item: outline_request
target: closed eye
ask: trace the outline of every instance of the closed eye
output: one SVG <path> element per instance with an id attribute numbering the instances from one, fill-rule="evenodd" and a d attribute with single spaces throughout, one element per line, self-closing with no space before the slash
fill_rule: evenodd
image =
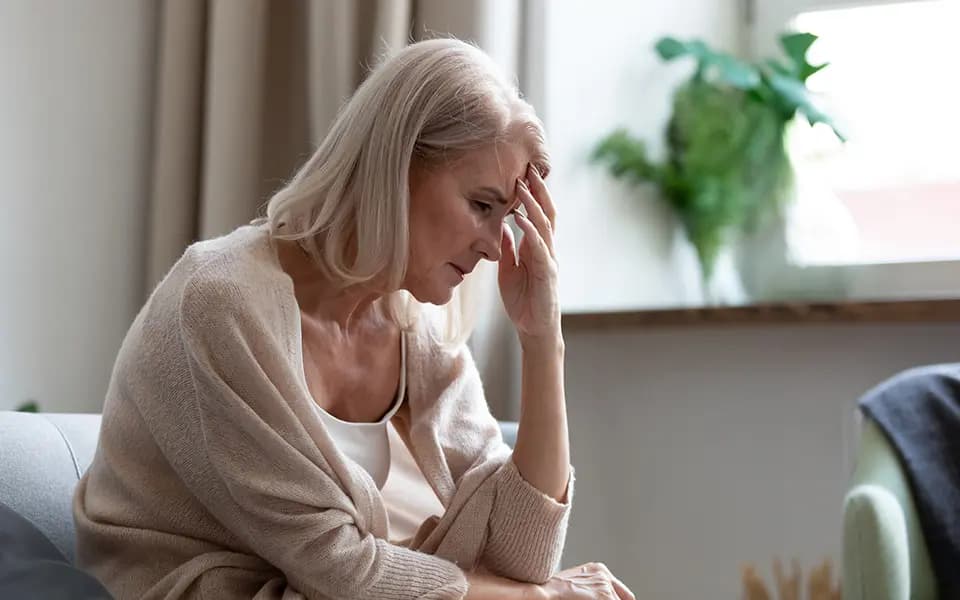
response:
<path id="1" fill-rule="evenodd" d="M 492 205 L 484 202 L 474 200 L 472 203 L 476 210 L 480 211 L 482 214 L 487 215 L 491 213 L 493 209 Z"/>

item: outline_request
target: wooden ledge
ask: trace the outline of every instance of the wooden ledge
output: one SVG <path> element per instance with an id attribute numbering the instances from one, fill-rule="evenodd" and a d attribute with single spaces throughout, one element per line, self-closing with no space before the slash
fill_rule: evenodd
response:
<path id="1" fill-rule="evenodd" d="M 561 320 L 565 329 L 605 329 L 644 326 L 729 325 L 810 323 L 885 322 L 911 323 L 960 321 L 960 299 L 932 299 L 927 300 L 810 302 L 791 302 L 730 306 L 640 310 L 609 312 L 586 312 L 564 313 Z"/>

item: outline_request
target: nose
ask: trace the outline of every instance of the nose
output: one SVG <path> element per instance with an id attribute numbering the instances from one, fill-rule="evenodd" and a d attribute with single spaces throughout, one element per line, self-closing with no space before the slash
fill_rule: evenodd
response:
<path id="1" fill-rule="evenodd" d="M 499 261 L 501 256 L 501 244 L 502 228 L 508 226 L 502 222 L 495 222 L 488 226 L 483 228 L 480 235 L 475 243 L 474 249 L 482 255 L 485 259 L 495 262 Z"/>

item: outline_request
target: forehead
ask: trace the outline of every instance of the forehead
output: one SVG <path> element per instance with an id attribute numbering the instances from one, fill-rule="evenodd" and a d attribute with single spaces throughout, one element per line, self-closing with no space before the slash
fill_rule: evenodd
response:
<path id="1" fill-rule="evenodd" d="M 515 179 L 522 176 L 531 157 L 529 151 L 521 144 L 514 142 L 503 142 L 469 152 L 454 164 L 452 170 L 455 176 L 464 183 L 468 185 L 494 185 L 510 190 Z"/>

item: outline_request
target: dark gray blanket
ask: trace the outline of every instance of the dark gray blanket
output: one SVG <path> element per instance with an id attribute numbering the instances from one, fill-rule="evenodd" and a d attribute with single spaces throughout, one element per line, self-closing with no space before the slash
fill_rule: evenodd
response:
<path id="1" fill-rule="evenodd" d="M 72 566 L 47 537 L 31 522 L 0 501 L 0 599 L 75 600 L 110 600 L 110 595 L 94 577 Z"/>
<path id="2" fill-rule="evenodd" d="M 859 402 L 864 413 L 876 421 L 898 453 L 910 484 L 941 598 L 960 598 L 960 364 L 946 364 L 909 370 L 894 377 L 867 393 Z"/>

